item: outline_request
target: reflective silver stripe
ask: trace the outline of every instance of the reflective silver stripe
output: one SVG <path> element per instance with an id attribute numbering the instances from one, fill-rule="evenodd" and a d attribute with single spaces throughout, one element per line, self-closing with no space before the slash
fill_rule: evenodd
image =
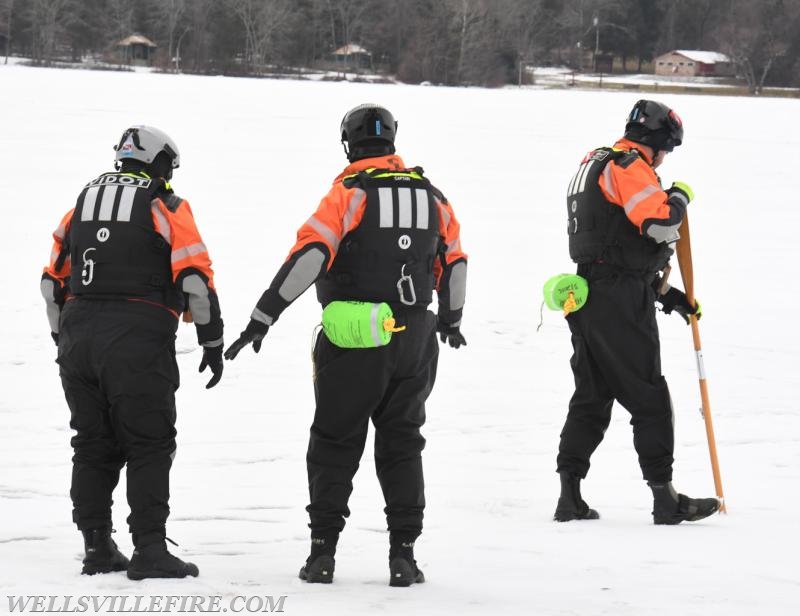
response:
<path id="1" fill-rule="evenodd" d="M 167 242 L 169 244 L 171 244 L 171 233 L 168 221 L 158 206 L 159 201 L 154 199 L 151 203 L 151 209 L 159 227 L 158 231 Z"/>
<path id="2" fill-rule="evenodd" d="M 65 238 L 66 234 L 66 229 L 65 225 L 61 224 L 60 224 L 58 228 L 55 230 L 54 235 L 60 239 L 62 240 Z"/>
<path id="3" fill-rule="evenodd" d="M 295 262 L 278 290 L 279 295 L 287 302 L 292 302 L 304 292 L 317 278 L 320 274 L 325 260 L 325 256 L 323 252 L 317 248 L 313 248 L 298 258 Z"/>
<path id="4" fill-rule="evenodd" d="M 382 228 L 389 228 L 393 227 L 393 204 L 392 189 L 388 187 L 380 187 L 378 190 L 379 197 L 380 217 L 380 221 L 379 226 Z"/>
<path id="5" fill-rule="evenodd" d="M 136 189 L 132 187 L 123 188 L 118 209 L 117 220 L 121 222 L 129 222 L 130 220 L 132 208 L 136 191 Z"/>
<path id="6" fill-rule="evenodd" d="M 51 250 L 50 261 L 52 264 L 58 257 L 60 253 L 60 251 L 54 248 Z"/>
<path id="7" fill-rule="evenodd" d="M 204 342 L 202 344 L 203 347 L 207 347 L 211 348 L 216 347 L 223 345 L 224 341 L 223 337 L 210 341 Z"/>
<path id="8" fill-rule="evenodd" d="M 444 226 L 446 229 L 449 225 L 450 219 L 450 215 L 448 211 L 440 201 L 436 200 L 436 203 L 442 216 L 444 220 Z"/>
<path id="9" fill-rule="evenodd" d="M 86 191 L 82 204 L 81 221 L 90 221 L 93 219 L 98 193 L 101 187 L 97 186 L 93 186 Z"/>
<path id="10" fill-rule="evenodd" d="M 451 270 L 449 279 L 450 295 L 450 310 L 457 310 L 462 308 L 465 302 L 466 290 L 467 265 L 464 261 L 454 264 Z M 457 325 L 461 322 L 453 324 Z"/>
<path id="11" fill-rule="evenodd" d="M 252 319 L 260 322 L 270 326 L 274 323 L 274 319 L 270 316 L 256 308 L 255 308 L 251 314 Z"/>
<path id="12" fill-rule="evenodd" d="M 59 306 L 55 303 L 55 281 L 45 278 L 40 282 L 40 290 L 42 295 L 46 302 L 46 312 L 51 331 L 55 333 L 59 333 L 60 310 Z"/>
<path id="13" fill-rule="evenodd" d="M 613 181 L 612 181 L 610 164 L 607 164 L 603 171 L 603 175 L 606 192 L 613 198 L 616 199 L 618 198 L 613 186 Z"/>
<path id="14" fill-rule="evenodd" d="M 594 165 L 596 161 L 590 160 L 585 166 L 582 172 L 578 187 L 577 188 L 577 192 L 580 193 L 584 191 L 586 182 L 589 172 Z"/>
<path id="15" fill-rule="evenodd" d="M 624 205 L 625 213 L 629 214 L 639 203 L 660 190 L 657 186 L 651 185 L 646 187 L 631 197 Z"/>
<path id="16" fill-rule="evenodd" d="M 460 240 L 461 239 L 457 238 L 456 239 L 447 245 L 446 254 L 450 254 L 456 250 L 460 249 Z"/>
<path id="17" fill-rule="evenodd" d="M 356 188 L 343 218 L 343 234 L 347 233 L 354 217 L 365 196 L 365 192 L 361 189 Z"/>
<path id="18" fill-rule="evenodd" d="M 398 189 L 398 228 L 411 228 L 412 224 L 412 213 L 411 190 L 410 188 L 402 187 Z"/>
<path id="19" fill-rule="evenodd" d="M 684 194 L 675 190 L 669 197 L 669 201 L 679 200 L 684 207 L 688 206 L 689 202 L 688 197 Z"/>
<path id="20" fill-rule="evenodd" d="M 194 322 L 199 325 L 205 325 L 209 323 L 211 319 L 211 303 L 209 299 L 209 291 L 207 286 L 198 275 L 193 274 L 186 277 L 182 282 L 182 291 L 188 295 L 188 304 L 191 311 Z M 209 346 L 217 346 L 215 345 L 206 345 Z"/>
<path id="21" fill-rule="evenodd" d="M 171 257 L 171 261 L 173 264 L 187 258 L 208 251 L 203 242 L 199 242 L 173 251 Z"/>
<path id="22" fill-rule="evenodd" d="M 569 185 L 568 190 L 568 196 L 572 196 L 574 193 L 574 188 L 579 174 L 581 169 L 579 168 L 578 172 L 574 175 Z"/>
<path id="23" fill-rule="evenodd" d="M 651 237 L 655 241 L 659 243 L 669 243 L 677 241 L 680 236 L 678 230 L 679 224 L 664 226 L 652 222 L 647 228 L 645 234 Z"/>
<path id="24" fill-rule="evenodd" d="M 697 368 L 700 381 L 701 380 L 706 380 L 706 374 L 704 366 L 703 354 L 703 350 L 697 350 L 696 352 Z"/>
<path id="25" fill-rule="evenodd" d="M 370 324 L 373 341 L 376 347 L 382 346 L 382 342 L 379 333 L 378 328 L 378 324 L 377 320 L 380 304 L 376 303 L 372 305 L 370 316 Z"/>
<path id="26" fill-rule="evenodd" d="M 427 190 L 421 189 L 415 189 L 416 203 L 416 220 L 417 218 L 416 227 L 419 229 L 428 229 L 429 223 L 429 203 Z"/>
<path id="27" fill-rule="evenodd" d="M 338 251 L 341 238 L 329 227 L 319 220 L 314 216 L 310 217 L 306 223 L 326 239 L 328 243 L 332 246 L 334 251 Z"/>
<path id="28" fill-rule="evenodd" d="M 105 186 L 98 215 L 98 221 L 110 221 L 112 216 L 113 207 L 118 187 L 116 186 Z"/>

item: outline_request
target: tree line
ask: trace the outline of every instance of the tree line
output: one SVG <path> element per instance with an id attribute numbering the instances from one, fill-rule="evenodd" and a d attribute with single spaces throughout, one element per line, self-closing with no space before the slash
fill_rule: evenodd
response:
<path id="1" fill-rule="evenodd" d="M 557 65 L 592 72 L 597 55 L 614 56 L 614 72 L 640 72 L 658 55 L 676 49 L 720 51 L 731 58 L 739 76 L 754 92 L 764 86 L 800 86 L 800 0 L 521 0 L 136 0 L 0 0 L 0 51 L 29 58 L 38 65 L 95 58 L 114 59 L 115 42 L 137 32 L 157 43 L 156 65 L 166 70 L 208 74 L 261 75 L 334 67 L 331 53 L 345 45 L 358 44 L 370 53 L 368 70 L 411 83 L 497 86 L 520 81 L 523 66 Z M 345 63 L 340 70 L 353 69 Z"/>

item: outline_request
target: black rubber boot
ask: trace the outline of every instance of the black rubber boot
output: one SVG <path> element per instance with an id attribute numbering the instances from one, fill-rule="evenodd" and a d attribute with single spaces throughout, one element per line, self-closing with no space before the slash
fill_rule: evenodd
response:
<path id="1" fill-rule="evenodd" d="M 423 572 L 418 568 L 413 552 L 416 536 L 391 533 L 390 538 L 390 549 L 389 558 L 390 578 L 389 585 L 396 587 L 407 587 L 415 583 L 425 583 L 425 578 Z"/>
<path id="2" fill-rule="evenodd" d="M 647 482 L 653 493 L 654 501 L 652 516 L 655 525 L 675 525 L 685 521 L 697 521 L 705 518 L 717 512 L 720 506 L 720 501 L 715 498 L 709 498 L 695 499 L 676 492 L 671 482 Z"/>
<path id="3" fill-rule="evenodd" d="M 163 539 L 158 541 L 141 546 L 137 546 L 132 556 L 127 574 L 128 578 L 132 580 L 140 580 L 148 578 L 184 578 L 188 576 L 197 577 L 199 573 L 198 567 L 192 563 L 183 561 L 170 553 L 167 548 L 166 543 Z"/>
<path id="4" fill-rule="evenodd" d="M 111 528 L 100 528 L 82 531 L 84 540 L 85 554 L 83 565 L 82 574 L 90 575 L 120 571 L 125 571 L 129 565 L 129 561 L 118 549 L 117 545 L 111 538 Z"/>
<path id="5" fill-rule="evenodd" d="M 576 475 L 566 472 L 560 472 L 561 492 L 554 515 L 553 520 L 560 522 L 565 522 L 575 520 L 595 520 L 600 518 L 599 513 L 595 510 L 589 507 L 587 503 L 582 499 L 580 491 L 580 483 L 581 479 Z"/>
<path id="6" fill-rule="evenodd" d="M 312 533 L 310 554 L 305 563 L 301 568 L 299 572 L 299 578 L 309 583 L 323 583 L 328 584 L 332 583 L 335 567 L 335 561 L 334 557 L 339 536 L 338 533 L 334 534 L 323 534 L 317 535 Z"/>

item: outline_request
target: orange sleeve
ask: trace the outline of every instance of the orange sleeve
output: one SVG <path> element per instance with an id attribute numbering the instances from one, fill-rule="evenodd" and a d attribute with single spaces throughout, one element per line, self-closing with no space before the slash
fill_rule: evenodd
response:
<path id="1" fill-rule="evenodd" d="M 182 200 L 179 206 L 173 211 L 169 210 L 161 199 L 154 199 L 152 211 L 156 231 L 162 235 L 171 246 L 171 263 L 173 282 L 177 280 L 182 271 L 190 268 L 198 271 L 207 277 L 209 287 L 214 289 L 212 264 L 208 251 L 197 228 L 190 205 L 187 200 Z"/>
<path id="2" fill-rule="evenodd" d="M 440 234 L 445 245 L 444 252 L 444 262 L 446 266 L 450 266 L 457 261 L 461 260 L 465 261 L 467 256 L 462 249 L 460 235 L 460 225 L 449 202 L 443 202 L 436 199 L 439 211 L 440 227 Z M 443 272 L 443 266 L 440 260 L 436 259 L 434 262 L 434 274 L 438 282 L 440 280 Z"/>
<path id="3" fill-rule="evenodd" d="M 71 260 L 69 254 L 62 256 L 62 251 L 68 250 L 65 243 L 74 211 L 74 207 L 63 217 L 58 227 L 53 233 L 53 239 L 54 241 L 48 265 L 44 269 L 43 274 L 58 282 L 63 289 L 65 281 L 71 274 Z"/>
<path id="4" fill-rule="evenodd" d="M 600 189 L 608 200 L 623 207 L 629 220 L 642 232 L 645 220 L 670 220 L 672 212 L 666 192 L 662 190 L 657 176 L 652 168 L 642 159 L 638 159 L 627 167 L 623 167 L 613 161 L 606 165 L 605 169 L 599 180 Z"/>

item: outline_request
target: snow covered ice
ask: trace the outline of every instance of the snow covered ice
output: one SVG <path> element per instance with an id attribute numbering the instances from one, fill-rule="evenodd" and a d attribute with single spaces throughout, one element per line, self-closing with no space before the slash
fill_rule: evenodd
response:
<path id="1" fill-rule="evenodd" d="M 0 423 L 0 612 L 11 595 L 222 595 L 286 595 L 286 614 L 735 615 L 796 613 L 800 592 L 797 556 L 800 539 L 800 414 L 796 318 L 799 210 L 796 183 L 800 135 L 799 100 L 526 89 L 435 88 L 0 67 L 0 201 L 6 222 L 0 252 L 4 275 L 0 320 Z M 122 574 L 80 576 L 81 538 L 71 521 L 69 413 L 62 395 L 38 281 L 51 247 L 51 234 L 86 182 L 113 167 L 113 145 L 127 125 L 146 122 L 169 132 L 182 151 L 173 187 L 190 202 L 214 263 L 228 343 L 245 327 L 252 307 L 293 244 L 295 234 L 346 163 L 337 135 L 343 112 L 364 101 L 384 104 L 399 119 L 398 152 L 410 166 L 419 164 L 454 204 L 470 264 L 463 328 L 468 347 L 441 350 L 438 383 L 429 401 L 424 458 L 428 507 L 416 554 L 429 583 L 407 589 L 388 588 L 388 538 L 369 440 L 350 505 L 353 512 L 339 544 L 335 584 L 319 588 L 296 579 L 308 549 L 305 450 L 314 407 L 309 345 L 321 312 L 311 289 L 272 327 L 258 356 L 245 349 L 214 390 L 206 391 L 193 326 L 179 329 L 178 453 L 173 470 L 169 535 L 181 545 L 173 553 L 198 563 L 199 579 L 130 581 Z M 666 186 L 676 179 L 691 183 L 697 198 L 690 206 L 696 292 L 705 310 L 700 326 L 728 514 L 674 528 L 652 525 L 650 492 L 639 473 L 626 410 L 616 406 L 611 427 L 596 454 L 582 493 L 602 520 L 559 524 L 551 521 L 559 490 L 554 457 L 572 386 L 568 327 L 558 313 L 548 312 L 537 334 L 542 283 L 553 274 L 574 269 L 568 258 L 564 198 L 566 187 L 585 152 L 620 137 L 628 110 L 640 96 L 660 99 L 682 115 L 686 140 L 659 170 Z M 679 317 L 660 315 L 663 363 L 676 411 L 675 486 L 692 497 L 714 495 L 690 330 Z M 131 553 L 123 478 L 115 493 L 115 537 L 125 553 Z"/>

